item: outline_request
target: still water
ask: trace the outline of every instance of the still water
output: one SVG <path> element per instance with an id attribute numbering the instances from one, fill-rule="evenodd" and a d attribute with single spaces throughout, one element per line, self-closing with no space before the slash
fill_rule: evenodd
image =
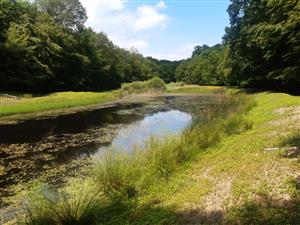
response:
<path id="1" fill-rule="evenodd" d="M 191 124 L 193 107 L 203 107 L 212 100 L 212 96 L 169 96 L 167 97 L 161 97 L 140 99 L 134 102 L 123 102 L 108 108 L 101 108 L 48 118 L 42 118 L 31 120 L 27 120 L 18 124 L 0 125 L 0 205 L 6 203 L 6 198 L 15 194 L 15 189 L 27 182 L 36 179 L 40 179 L 58 186 L 63 184 L 71 177 L 78 176 L 79 172 L 89 165 L 94 158 L 106 149 L 114 148 L 119 150 L 130 151 L 136 147 L 142 147 L 151 136 L 162 138 L 172 134 L 178 134 Z"/>

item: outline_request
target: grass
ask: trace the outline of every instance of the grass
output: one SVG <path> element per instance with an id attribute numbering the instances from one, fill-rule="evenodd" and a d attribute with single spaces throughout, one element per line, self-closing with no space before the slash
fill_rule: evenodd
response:
<path id="1" fill-rule="evenodd" d="M 17 119 L 24 119 L 27 114 L 34 113 L 41 113 L 45 112 L 47 113 L 54 114 L 57 112 L 50 112 L 53 110 L 61 110 L 68 109 L 81 106 L 87 106 L 97 104 L 107 103 L 120 98 L 121 95 L 125 95 L 134 93 L 153 92 L 164 92 L 166 88 L 164 83 L 161 79 L 157 78 L 153 78 L 149 80 L 141 82 L 141 81 L 123 84 L 121 89 L 112 91 L 104 92 L 59 92 L 50 94 L 45 96 L 35 97 L 29 94 L 18 95 L 18 98 L 0 97 L 0 117 L 2 121 L 10 120 L 9 116 L 15 116 L 11 119 L 19 120 Z"/>
<path id="2" fill-rule="evenodd" d="M 114 100 L 118 98 L 118 91 L 113 91 L 109 92 L 104 92 L 100 93 L 90 92 L 64 92 L 54 93 L 46 96 L 38 97 L 33 97 L 16 99 L 12 99 L 1 97 L 0 116 L 1 117 L 17 114 L 21 114 L 32 113 L 51 110 L 69 108 L 79 106 L 83 106 L 95 104 L 105 103 Z"/>
<path id="3" fill-rule="evenodd" d="M 213 86 L 207 86 L 189 85 L 177 85 L 173 83 L 172 83 L 167 85 L 167 93 L 201 93 L 210 94 L 218 92 L 223 90 L 224 89 L 223 87 Z"/>
<path id="4" fill-rule="evenodd" d="M 228 224 L 281 224 L 299 224 L 300 212 L 300 174 L 299 157 L 287 158 L 282 156 L 281 151 L 264 151 L 268 147 L 295 146 L 299 148 L 300 126 L 299 112 L 300 108 L 300 98 L 286 94 L 262 92 L 245 96 L 234 95 L 229 98 L 223 98 L 218 104 L 211 106 L 209 110 L 197 112 L 201 115 L 194 125 L 180 136 L 174 136 L 162 141 L 151 139 L 143 151 L 138 149 L 130 155 L 125 155 L 115 152 L 105 155 L 100 163 L 93 168 L 91 178 L 92 184 L 85 188 L 84 193 L 94 193 L 100 189 L 101 197 L 97 198 L 96 210 L 91 214 L 93 219 L 90 223 L 101 224 Z M 43 224 L 38 216 L 35 224 Z M 76 224 L 80 224 L 79 220 L 69 220 Z M 37 208 L 36 212 L 46 212 Z M 81 195 L 73 194 L 69 198 Z M 46 209 L 47 214 L 52 210 Z M 66 222 L 57 224 L 69 224 Z"/>

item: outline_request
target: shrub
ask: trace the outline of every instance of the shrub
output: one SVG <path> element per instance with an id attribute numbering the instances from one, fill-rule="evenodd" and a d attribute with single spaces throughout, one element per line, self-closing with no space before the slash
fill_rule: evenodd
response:
<path id="1" fill-rule="evenodd" d="M 126 83 L 122 84 L 121 91 L 121 92 L 123 95 L 135 93 L 152 92 L 162 92 L 166 90 L 166 87 L 164 81 L 157 77 L 155 77 L 147 81 L 138 81 L 130 83 Z"/>

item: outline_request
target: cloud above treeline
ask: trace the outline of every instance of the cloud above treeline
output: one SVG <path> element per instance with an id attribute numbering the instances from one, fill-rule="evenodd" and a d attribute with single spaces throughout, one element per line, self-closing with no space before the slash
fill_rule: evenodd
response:
<path id="1" fill-rule="evenodd" d="M 154 32 L 152 31 L 158 30 L 158 31 L 165 28 L 170 20 L 170 18 L 164 11 L 167 7 L 166 3 L 163 0 L 157 3 L 149 4 L 142 3 L 142 4 L 133 9 L 128 6 L 129 2 L 122 0 L 80 0 L 87 11 L 88 17 L 89 18 L 86 25 L 91 27 L 98 32 L 104 31 L 113 42 L 121 47 L 129 49 L 133 47 L 138 49 L 140 51 L 147 49 L 149 45 L 149 40 Z"/>

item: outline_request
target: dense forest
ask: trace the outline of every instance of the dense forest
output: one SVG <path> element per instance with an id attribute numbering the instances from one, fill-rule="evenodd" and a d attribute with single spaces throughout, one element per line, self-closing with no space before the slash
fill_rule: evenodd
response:
<path id="1" fill-rule="evenodd" d="M 178 67 L 176 71 L 176 79 L 187 83 L 211 85 L 235 85 L 245 87 L 265 88 L 278 89 L 287 88 L 295 90 L 300 89 L 300 0 L 231 0 L 231 4 L 228 9 L 228 13 L 230 18 L 230 26 L 225 29 L 226 32 L 224 36 L 222 45 L 216 45 L 210 48 L 206 45 L 200 46 L 196 46 L 191 58 L 182 62 Z"/>
<path id="2" fill-rule="evenodd" d="M 98 91 L 112 89 L 120 87 L 121 83 L 148 79 L 155 76 L 159 76 L 167 81 L 174 81 L 165 70 L 171 62 L 148 59 L 134 51 L 128 51 L 113 44 L 104 33 L 96 33 L 90 28 L 86 28 L 84 24 L 87 18 L 86 11 L 78 0 L 37 0 L 33 3 L 22 1 L 0 0 L 0 90 L 5 91 L 32 92 L 47 92 L 69 90 L 85 90 Z"/>
<path id="3" fill-rule="evenodd" d="M 150 57 L 146 58 L 135 51 L 128 51 L 113 44 L 104 33 L 98 33 L 84 26 L 87 19 L 86 11 L 78 0 L 35 0 L 34 2 L 26 1 L 0 0 L 0 91 L 35 92 L 47 92 L 69 90 L 82 90 L 99 91 L 117 88 L 123 83 L 139 80 L 146 80 L 156 76 L 160 77 L 166 82 L 182 81 L 190 84 L 211 85 L 233 85 L 249 87 L 270 88 L 283 88 L 287 87 L 297 89 L 300 85 L 300 2 L 296 0 L 232 0 L 228 10 L 230 21 L 230 26 L 226 28 L 223 43 L 210 47 L 206 45 L 196 46 L 191 58 L 185 60 L 172 62 L 167 60 L 158 60 Z"/>

